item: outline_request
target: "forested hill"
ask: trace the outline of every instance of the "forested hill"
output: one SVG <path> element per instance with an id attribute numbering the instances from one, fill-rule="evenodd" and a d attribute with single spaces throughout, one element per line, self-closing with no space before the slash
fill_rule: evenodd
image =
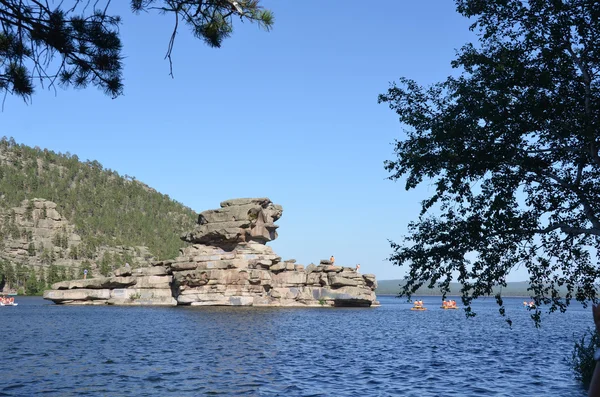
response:
<path id="1" fill-rule="evenodd" d="M 58 153 L 17 144 L 11 139 L 3 138 L 0 142 L 0 190 L 2 194 L 0 204 L 3 208 L 18 206 L 24 199 L 41 198 L 57 203 L 57 211 L 76 227 L 75 231 L 82 236 L 83 242 L 94 246 L 105 245 L 147 246 L 158 259 L 174 257 L 183 244 L 178 235 L 193 227 L 197 215 L 189 208 L 126 175 L 122 176 L 115 171 L 105 168 L 97 161 L 80 161 L 76 155 Z"/>
<path id="2" fill-rule="evenodd" d="M 158 259 L 174 258 L 184 244 L 178 236 L 194 227 L 197 215 L 190 209 L 129 176 L 121 176 L 115 171 L 105 168 L 97 161 L 81 161 L 76 155 L 56 153 L 15 143 L 13 139 L 1 138 L 0 143 L 0 211 L 3 217 L 0 239 L 0 257 L 6 262 L 8 257 L 14 266 L 20 264 L 47 267 L 53 264 L 76 267 L 77 263 L 68 260 L 88 260 L 92 268 L 99 267 L 102 259 L 112 268 L 130 256 L 151 257 Z M 51 227 L 43 223 L 50 211 L 55 214 L 63 231 L 50 230 L 51 236 L 44 236 L 42 232 Z M 106 254 L 104 247 L 117 247 L 112 256 Z M 23 250 L 18 247 L 27 247 L 27 253 L 17 252 Z"/>

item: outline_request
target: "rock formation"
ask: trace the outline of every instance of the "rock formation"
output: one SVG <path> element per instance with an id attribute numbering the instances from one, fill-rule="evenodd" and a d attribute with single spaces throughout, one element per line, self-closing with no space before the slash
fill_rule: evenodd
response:
<path id="1" fill-rule="evenodd" d="M 267 198 L 259 198 L 257 199 L 235 199 L 222 202 L 220 209 L 203 211 L 199 216 L 198 224 L 195 230 L 182 236 L 183 240 L 191 243 L 234 249 L 238 244 L 248 242 L 258 242 L 264 244 L 277 238 L 275 221 L 281 217 L 283 210 L 281 206 L 275 205 Z"/>
<path id="2" fill-rule="evenodd" d="M 222 202 L 220 209 L 205 211 L 200 214 L 196 228 L 180 238 L 192 244 L 181 250 L 179 256 L 173 260 L 153 262 L 149 267 L 135 269 L 125 268 L 117 269 L 112 277 L 62 282 L 53 285 L 53 290 L 47 291 L 43 297 L 56 303 L 77 304 L 158 305 L 222 305 L 245 306 L 371 306 L 377 304 L 374 292 L 377 285 L 374 275 L 361 275 L 352 268 L 332 265 L 328 260 L 322 260 L 319 265 L 311 264 L 305 267 L 294 260 L 282 260 L 266 243 L 277 238 L 275 222 L 282 216 L 282 207 L 274 204 L 267 198 L 235 199 Z"/>
<path id="3" fill-rule="evenodd" d="M 81 255 L 82 238 L 75 232 L 75 226 L 59 213 L 56 203 L 43 199 L 35 198 L 30 200 L 23 200 L 20 206 L 13 207 L 0 214 L 3 221 L 0 227 L 0 231 L 2 235 L 0 247 L 0 259 L 34 268 L 48 268 L 52 263 L 67 268 L 80 268 L 85 260 L 92 269 L 98 269 L 97 263 L 107 252 L 111 256 L 128 256 L 133 264 L 146 263 L 155 259 L 146 246 L 133 247 L 121 246 L 104 246 L 94 247 L 93 257 L 97 259 L 86 258 Z"/>

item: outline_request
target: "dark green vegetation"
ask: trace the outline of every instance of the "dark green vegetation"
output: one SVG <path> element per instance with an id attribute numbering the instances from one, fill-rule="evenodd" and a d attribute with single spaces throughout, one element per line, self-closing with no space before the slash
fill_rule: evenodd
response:
<path id="1" fill-rule="evenodd" d="M 409 233 L 404 242 L 391 244 L 394 252 L 389 259 L 396 265 L 409 264 L 408 281 L 402 290 L 408 296 L 424 284 L 447 293 L 454 278 L 463 285 L 460 292 L 466 305 L 479 296 L 494 294 L 496 286 L 506 286 L 506 276 L 517 266 L 525 266 L 530 276 L 530 293 L 538 304 L 549 304 L 552 310 L 565 310 L 572 298 L 582 302 L 597 299 L 598 259 L 596 251 L 600 246 L 600 59 L 600 3 L 595 0 L 528 1 L 508 0 L 456 0 L 458 12 L 473 21 L 472 29 L 479 34 L 479 43 L 463 46 L 452 64 L 461 74 L 429 87 L 421 87 L 417 82 L 404 78 L 378 98 L 396 112 L 405 128 L 405 136 L 397 141 L 395 147 L 396 158 L 385 163 L 391 180 L 404 180 L 409 190 L 424 182 L 433 185 L 436 193 L 422 202 L 422 210 L 417 221 L 409 225 Z M 568 291 L 562 298 L 558 291 L 562 286 Z M 504 314 L 502 299 L 498 296 L 500 311 Z M 533 318 L 539 321 L 539 312 L 534 312 Z"/>
<path id="2" fill-rule="evenodd" d="M 14 264 L 6 260 L 0 260 L 0 287 L 6 286 L 10 290 L 17 291 L 19 295 L 27 294 L 28 295 L 36 295 L 40 294 L 54 283 L 66 280 L 79 279 L 83 278 L 83 269 L 90 269 L 90 265 L 85 263 L 79 269 L 67 268 L 63 266 L 52 264 L 49 268 L 28 266 L 18 263 Z M 88 278 L 92 277 L 91 271 L 88 270 Z"/>
<path id="3" fill-rule="evenodd" d="M 52 87 L 56 84 L 84 88 L 91 84 L 103 90 L 115 98 L 123 93 L 122 71 L 122 46 L 119 34 L 120 17 L 110 12 L 111 0 L 96 1 L 82 0 L 55 3 L 30 0 L 1 0 L 0 5 L 0 68 L 0 92 L 4 91 L 27 98 L 34 92 L 34 79 Z M 136 13 L 157 12 L 170 16 L 169 23 L 173 23 L 173 32 L 168 45 L 166 57 L 171 61 L 171 54 L 178 29 L 185 24 L 196 37 L 213 47 L 220 47 L 224 39 L 232 35 L 234 19 L 253 22 L 268 30 L 274 23 L 273 13 L 260 7 L 259 0 L 130 0 L 131 10 Z"/>
<path id="4" fill-rule="evenodd" d="M 57 203 L 56 210 L 75 226 L 75 232 L 81 236 L 81 243 L 69 248 L 66 233 L 56 233 L 50 247 L 41 247 L 29 242 L 26 256 L 35 257 L 40 266 L 36 266 L 37 279 L 50 283 L 74 277 L 75 270 L 66 268 L 61 271 L 61 262 L 67 259 L 78 260 L 81 267 L 76 273 L 82 273 L 84 268 L 106 275 L 115 267 L 127 262 L 133 264 L 130 252 L 136 252 L 139 246 L 147 246 L 153 256 L 159 259 L 174 258 L 184 244 L 178 236 L 194 227 L 197 215 L 190 209 L 128 176 L 120 176 L 117 172 L 104 168 L 96 161 L 80 162 L 76 155 L 60 154 L 16 144 L 13 139 L 3 138 L 0 142 L 0 210 L 4 218 L 0 232 L 0 243 L 8 238 L 18 238 L 32 241 L 31 231 L 18 227 L 14 221 L 15 214 L 11 208 L 19 206 L 24 199 L 43 198 Z M 17 266 L 25 267 L 18 263 L 10 263 L 14 276 L 3 265 L 4 282 L 13 289 L 23 287 L 31 291 L 27 286 L 28 273 L 23 270 L 19 273 Z M 111 254 L 100 247 L 137 247 Z M 31 200 L 25 210 L 24 218 L 29 218 L 34 211 Z M 45 267 L 45 275 L 39 267 Z M 45 208 L 40 217 L 45 215 Z"/>
<path id="5" fill-rule="evenodd" d="M 587 334 L 583 335 L 575 344 L 573 352 L 569 362 L 577 380 L 581 381 L 586 389 L 589 387 L 596 364 L 593 356 L 596 349 L 600 348 L 600 335 L 595 330 L 589 329 L 588 330 Z"/>

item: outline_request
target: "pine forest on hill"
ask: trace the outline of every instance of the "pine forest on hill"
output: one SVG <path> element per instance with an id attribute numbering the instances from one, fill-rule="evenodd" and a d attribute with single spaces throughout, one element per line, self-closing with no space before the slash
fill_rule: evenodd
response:
<path id="1" fill-rule="evenodd" d="M 0 233 L 0 291 L 25 288 L 32 271 L 38 283 L 49 278 L 48 272 L 53 272 L 52 282 L 76 277 L 80 270 L 70 268 L 82 263 L 99 273 L 106 274 L 136 253 L 140 255 L 140 249 L 149 251 L 142 257 L 160 259 L 174 258 L 185 244 L 178 236 L 194 227 L 198 215 L 189 208 L 127 175 L 123 176 L 112 170 L 106 169 L 97 161 L 80 161 L 76 155 L 57 153 L 16 143 L 14 139 L 5 137 L 0 140 L 0 212 L 3 216 Z M 80 240 L 75 244 L 66 237 L 70 232 L 64 225 L 61 233 L 55 233 L 50 243 L 41 244 L 34 234 L 36 229 L 25 226 L 40 222 L 52 208 L 46 210 L 45 203 L 39 209 L 40 200 L 55 203 L 55 209 Z M 21 252 L 16 257 L 14 244 L 10 253 L 7 242 L 17 241 L 28 249 L 26 253 Z M 107 252 L 106 247 L 115 247 L 121 250 L 119 254 Z M 15 213 L 15 207 L 24 206 L 21 217 Z M 22 268 L 20 278 L 16 276 L 16 267 Z M 15 220 L 32 221 L 25 225 Z"/>

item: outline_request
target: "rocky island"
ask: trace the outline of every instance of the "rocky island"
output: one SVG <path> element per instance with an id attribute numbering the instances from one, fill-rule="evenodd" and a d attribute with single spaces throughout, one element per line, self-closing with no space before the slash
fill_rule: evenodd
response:
<path id="1" fill-rule="evenodd" d="M 277 227 L 275 223 L 282 215 L 283 209 L 266 198 L 243 198 L 223 201 L 218 209 L 205 211 L 200 214 L 195 228 L 181 237 L 189 246 L 180 250 L 179 256 L 172 260 L 151 262 L 145 267 L 137 268 L 123 267 L 118 269 L 109 277 L 59 282 L 52 285 L 52 290 L 45 291 L 44 298 L 59 304 L 114 305 L 173 305 L 284 306 L 357 306 L 366 307 L 378 305 L 374 291 L 378 285 L 373 274 L 359 274 L 354 268 L 338 266 L 327 260 L 321 260 L 318 265 L 310 264 L 306 267 L 293 260 L 284 260 L 265 244 L 277 238 Z"/>

